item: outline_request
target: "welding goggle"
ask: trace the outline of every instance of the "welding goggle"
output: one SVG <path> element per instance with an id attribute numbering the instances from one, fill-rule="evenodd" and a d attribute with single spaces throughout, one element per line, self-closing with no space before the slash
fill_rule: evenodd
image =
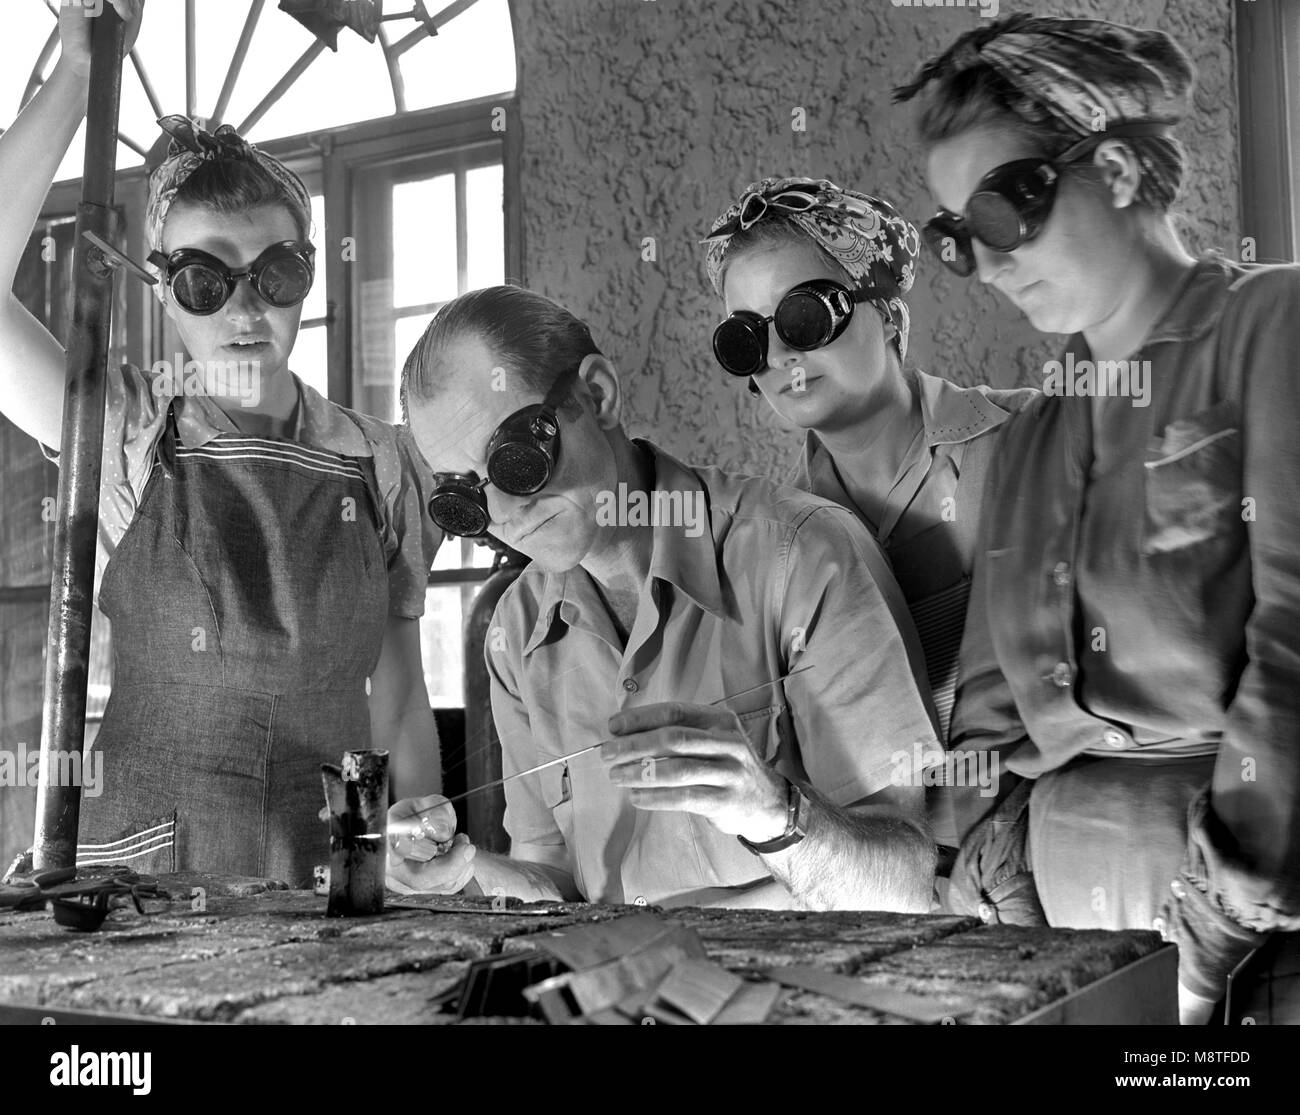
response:
<path id="1" fill-rule="evenodd" d="M 487 476 L 481 480 L 473 473 L 439 474 L 428 507 L 433 522 L 447 534 L 465 537 L 480 537 L 487 533 L 490 517 L 483 489 L 489 482 L 507 494 L 522 496 L 534 494 L 547 485 L 558 465 L 560 434 L 557 408 L 570 394 L 578 369 L 574 368 L 560 376 L 551 387 L 541 403 L 524 407 L 507 417 L 497 428 L 490 439 L 487 452 Z"/>
<path id="2" fill-rule="evenodd" d="M 971 240 L 976 239 L 998 253 L 1010 253 L 1038 235 L 1052 211 L 1061 174 L 1067 165 L 1078 161 L 1105 139 L 1169 134 L 1166 124 L 1140 124 L 1121 125 L 1092 135 L 1071 146 L 1054 159 L 1033 158 L 1012 161 L 994 168 L 980 179 L 960 215 L 942 209 L 923 227 L 922 234 L 928 246 L 947 268 L 963 277 L 973 274 L 977 265 Z"/>
<path id="3" fill-rule="evenodd" d="M 833 280 L 818 279 L 798 284 L 783 296 L 772 315 L 766 316 L 747 310 L 736 310 L 715 327 L 712 340 L 715 357 L 723 369 L 733 376 L 741 377 L 759 374 L 768 366 L 768 324 L 773 325 L 779 338 L 787 347 L 799 351 L 815 350 L 831 343 L 841 335 L 851 320 L 855 303 L 880 296 L 881 292 L 871 288 L 853 292 Z"/>
<path id="4" fill-rule="evenodd" d="M 188 313 L 198 316 L 209 316 L 219 311 L 233 295 L 240 279 L 246 277 L 259 296 L 270 305 L 279 308 L 288 308 L 303 303 L 314 282 L 314 247 L 309 242 L 285 241 L 267 248 L 248 268 L 232 270 L 216 257 L 199 249 L 183 248 L 167 255 L 155 250 L 147 259 L 163 271 L 164 280 L 178 305 Z"/>

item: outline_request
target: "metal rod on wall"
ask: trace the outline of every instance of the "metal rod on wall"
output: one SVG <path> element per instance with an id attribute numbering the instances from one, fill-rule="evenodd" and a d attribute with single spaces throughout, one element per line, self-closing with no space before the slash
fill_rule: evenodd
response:
<path id="1" fill-rule="evenodd" d="M 73 321 L 67 344 L 67 367 L 60 453 L 60 466 L 44 692 L 41 770 L 33 850 L 35 869 L 75 866 L 80 799 L 79 775 L 84 736 L 106 385 L 114 277 L 82 234 L 90 231 L 112 244 L 116 217 L 113 209 L 125 24 L 107 4 L 93 29 L 82 201 L 77 210 Z"/>

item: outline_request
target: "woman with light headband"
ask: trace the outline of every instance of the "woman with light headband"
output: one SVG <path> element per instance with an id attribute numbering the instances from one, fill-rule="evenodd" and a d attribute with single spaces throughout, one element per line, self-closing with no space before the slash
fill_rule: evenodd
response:
<path id="1" fill-rule="evenodd" d="M 713 333 L 714 356 L 725 371 L 742 378 L 788 423 L 805 431 L 803 458 L 791 483 L 842 505 L 857 514 L 886 552 L 918 628 L 941 729 L 948 729 L 983 481 L 997 427 L 1036 392 L 960 386 L 904 366 L 911 318 L 904 297 L 913 284 L 920 245 L 918 231 L 892 205 L 878 198 L 840 187 L 827 179 L 769 178 L 753 184 L 715 221 L 707 241 L 706 269 L 728 313 Z M 932 795 L 932 823 L 938 844 L 948 848 L 991 802 L 973 789 Z"/>
<path id="2" fill-rule="evenodd" d="M 1004 424 L 990 472 L 951 745 L 998 748 L 1011 770 L 1036 779 L 1028 811 L 1028 850 L 1040 898 L 1051 925 L 1159 929 L 1179 945 L 1180 1004 L 1185 1022 L 1206 1020 L 1232 969 L 1273 931 L 1300 927 L 1300 452 L 1296 352 L 1300 350 L 1300 267 L 1239 265 L 1213 254 L 1194 259 L 1181 244 L 1168 215 L 1181 187 L 1185 155 L 1170 131 L 1189 111 L 1194 72 L 1186 54 L 1166 34 L 1096 21 L 1016 16 L 963 36 L 895 97 L 922 96 L 920 124 L 932 190 L 941 208 L 926 236 L 952 270 L 994 286 L 1044 332 L 1070 334 L 1064 354 L 1044 371 L 1071 374 Z M 983 871 L 996 868 L 991 820 L 969 837 L 962 856 Z"/>
<path id="3" fill-rule="evenodd" d="M 332 404 L 293 375 L 289 367 L 304 299 L 314 279 L 310 196 L 295 174 L 224 127 L 211 136 L 180 116 L 161 121 L 172 138 L 168 155 L 150 177 L 146 226 L 162 309 L 175 325 L 190 357 L 185 369 L 108 369 L 96 584 L 101 609 L 113 621 L 114 684 L 95 746 L 104 755 L 102 793 L 82 800 L 79 863 L 123 862 L 140 871 L 203 870 L 306 882 L 328 851 L 319 766 L 351 748 L 391 747 L 396 778 L 416 794 L 437 788 L 437 752 L 422 674 L 417 623 L 437 535 L 424 512 L 422 465 L 407 432 Z M 46 193 L 86 108 L 92 21 L 77 2 L 61 10 L 62 56 L 47 82 L 0 140 L 0 262 L 9 290 Z M 60 344 L 10 295 L 0 301 L 0 410 L 54 453 L 60 448 L 65 358 Z M 134 41 L 142 4 L 113 0 Z"/>

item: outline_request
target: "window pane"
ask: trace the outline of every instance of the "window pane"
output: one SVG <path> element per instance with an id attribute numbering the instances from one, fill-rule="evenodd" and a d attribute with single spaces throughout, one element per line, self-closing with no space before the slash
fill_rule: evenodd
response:
<path id="1" fill-rule="evenodd" d="M 432 586 L 427 590 L 425 615 L 420 619 L 423 666 L 431 707 L 464 707 L 464 655 L 463 634 L 464 622 L 479 586 L 452 586 Z"/>
<path id="2" fill-rule="evenodd" d="M 490 568 L 495 554 L 488 546 L 475 543 L 472 539 L 448 538 L 438 550 L 432 567 L 433 571 L 451 570 L 474 567 Z"/>
<path id="3" fill-rule="evenodd" d="M 477 98 L 516 88 L 516 74 L 513 32 L 507 0 L 480 0 L 442 27 L 437 36 L 418 43 L 400 58 L 408 110 Z M 406 25 L 398 23 L 396 27 L 402 30 Z"/>
<path id="4" fill-rule="evenodd" d="M 466 174 L 467 265 L 467 290 L 500 284 L 504 278 L 503 167 L 499 164 L 470 170 Z"/>
<path id="5" fill-rule="evenodd" d="M 398 308 L 451 300 L 459 293 L 454 175 L 446 174 L 431 178 L 393 185 L 393 234 L 394 304 Z"/>
<path id="6" fill-rule="evenodd" d="M 312 289 L 303 304 L 302 319 L 307 320 L 325 317 L 327 310 L 324 195 L 313 195 L 312 200 L 312 242 L 316 249 L 315 262 L 316 274 Z"/>
<path id="7" fill-rule="evenodd" d="M 327 337 L 325 326 L 321 325 L 300 330 L 291 358 L 291 369 L 302 380 L 322 394 L 328 396 Z"/>

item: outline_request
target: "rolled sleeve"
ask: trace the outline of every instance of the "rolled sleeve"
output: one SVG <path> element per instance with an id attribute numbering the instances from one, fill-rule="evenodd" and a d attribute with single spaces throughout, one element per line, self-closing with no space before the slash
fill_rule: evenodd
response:
<path id="1" fill-rule="evenodd" d="M 784 596 L 778 608 L 783 633 L 800 652 L 791 655 L 791 668 L 813 667 L 784 682 L 803 764 L 812 785 L 838 806 L 850 805 L 893 785 L 898 748 L 916 744 L 928 751 L 938 747 L 936 723 L 919 644 L 900 591 L 880 548 L 851 513 L 834 506 L 811 508 L 792 535 L 782 587 Z"/>

